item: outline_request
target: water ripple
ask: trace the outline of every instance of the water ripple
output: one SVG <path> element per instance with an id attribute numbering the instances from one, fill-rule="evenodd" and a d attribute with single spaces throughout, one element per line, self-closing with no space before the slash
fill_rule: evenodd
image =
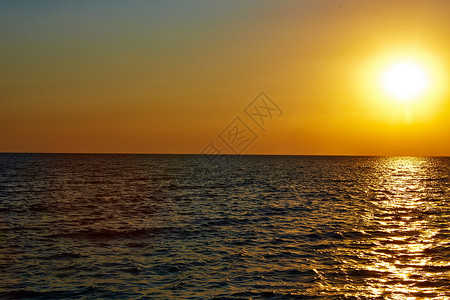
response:
<path id="1" fill-rule="evenodd" d="M 219 169 L 208 157 L 190 155 L 82 155 L 0 154 L 0 298 L 141 298 L 304 299 L 330 298 L 337 299 L 432 298 L 441 299 L 450 297 L 450 231 L 448 227 L 450 186 L 449 182 L 450 162 L 449 158 L 366 157 L 231 156 Z"/>

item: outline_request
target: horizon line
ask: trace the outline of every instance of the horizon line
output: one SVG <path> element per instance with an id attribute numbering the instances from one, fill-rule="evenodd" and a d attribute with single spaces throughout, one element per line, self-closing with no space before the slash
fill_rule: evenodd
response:
<path id="1" fill-rule="evenodd" d="M 450 157 L 450 155 L 413 155 L 407 154 L 403 155 L 393 154 L 389 155 L 371 154 L 272 154 L 250 153 L 240 153 L 242 154 L 234 153 L 208 154 L 204 153 L 165 153 L 123 152 L 16 152 L 0 151 L 0 155 L 3 154 L 61 154 L 94 155 L 195 155 L 218 156 L 224 155 L 231 156 L 305 156 L 328 157 L 432 157 L 443 158 Z"/>

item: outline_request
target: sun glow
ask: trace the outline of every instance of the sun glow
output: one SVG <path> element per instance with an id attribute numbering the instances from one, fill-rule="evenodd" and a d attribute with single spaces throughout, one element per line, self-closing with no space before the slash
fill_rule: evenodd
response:
<path id="1" fill-rule="evenodd" d="M 406 102 L 416 99 L 424 94 L 429 87 L 430 83 L 430 76 L 423 66 L 416 62 L 412 61 L 399 61 L 389 66 L 381 76 L 381 85 L 385 92 L 399 101 Z"/>
<path id="2" fill-rule="evenodd" d="M 416 47 L 400 46 L 398 47 L 391 47 L 367 57 L 356 65 L 355 72 L 349 81 L 352 86 L 356 81 L 359 87 L 358 91 L 361 104 L 369 108 L 372 119 L 389 124 L 399 124 L 425 122 L 431 122 L 444 108 L 447 91 L 447 73 L 445 60 L 443 60 L 444 55 L 438 51 L 432 52 Z"/>

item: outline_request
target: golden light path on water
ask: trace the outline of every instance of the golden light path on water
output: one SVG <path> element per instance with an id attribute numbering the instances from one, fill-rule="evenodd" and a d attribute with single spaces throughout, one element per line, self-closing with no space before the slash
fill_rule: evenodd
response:
<path id="1" fill-rule="evenodd" d="M 367 198 L 373 208 L 373 213 L 364 216 L 364 221 L 377 227 L 379 231 L 384 233 L 370 239 L 367 243 L 373 245 L 368 249 L 364 250 L 358 249 L 357 256 L 367 263 L 358 262 L 358 266 L 352 265 L 366 274 L 366 281 L 359 292 L 360 296 L 378 296 L 383 297 L 387 295 L 393 299 L 401 299 L 441 295 L 445 297 L 434 284 L 429 284 L 437 278 L 450 278 L 446 272 L 450 266 L 449 262 L 433 256 L 428 250 L 446 243 L 435 237 L 440 233 L 436 226 L 430 213 L 439 202 L 434 200 L 427 186 L 434 175 L 428 173 L 432 162 L 428 158 L 396 157 L 394 158 L 384 158 L 380 166 L 380 172 L 376 172 L 372 183 L 366 191 Z M 342 261 L 348 265 L 356 262 Z"/>

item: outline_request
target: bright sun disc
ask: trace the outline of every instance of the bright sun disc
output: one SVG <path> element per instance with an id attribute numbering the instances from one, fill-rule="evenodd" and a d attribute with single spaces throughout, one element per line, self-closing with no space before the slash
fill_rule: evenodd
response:
<path id="1" fill-rule="evenodd" d="M 383 74 L 381 83 L 384 90 L 390 95 L 398 100 L 407 102 L 419 97 L 429 88 L 429 76 L 424 68 L 415 62 L 408 61 L 393 63 Z"/>

